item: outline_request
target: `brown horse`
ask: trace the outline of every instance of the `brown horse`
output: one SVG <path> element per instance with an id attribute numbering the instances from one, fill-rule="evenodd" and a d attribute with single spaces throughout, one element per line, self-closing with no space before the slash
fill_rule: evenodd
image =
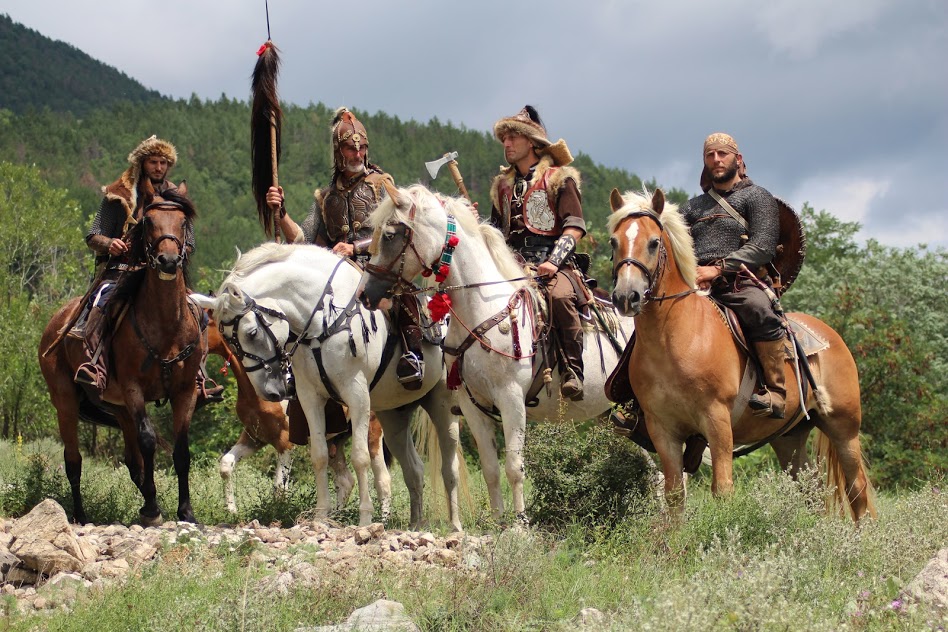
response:
<path id="1" fill-rule="evenodd" d="M 146 401 L 169 400 L 173 415 L 173 461 L 178 480 L 178 520 L 194 522 L 188 483 L 190 460 L 188 433 L 197 395 L 196 380 L 208 342 L 201 326 L 202 311 L 188 300 L 186 277 L 187 252 L 186 231 L 196 212 L 187 197 L 171 190 L 159 198 L 149 191 L 143 196 L 144 210 L 141 219 L 130 232 L 129 261 L 140 269 L 126 273 L 118 283 L 112 304 L 121 296 L 127 297 L 127 308 L 113 329 L 110 378 L 101 403 L 114 415 L 123 434 L 125 463 L 145 502 L 139 512 L 143 525 L 155 525 L 162 521 L 154 479 L 154 457 L 158 437 L 146 409 Z M 86 409 L 89 398 L 72 379 L 80 361 L 80 341 L 61 336 L 82 301 L 74 297 L 52 317 L 41 338 L 39 360 L 58 419 L 60 434 L 64 444 L 65 471 L 72 491 L 74 518 L 81 523 L 88 522 L 80 493 L 81 463 L 78 435 L 80 407 Z"/>
<path id="2" fill-rule="evenodd" d="M 274 490 L 277 494 L 285 491 L 292 462 L 292 444 L 289 434 L 289 422 L 284 402 L 269 402 L 258 397 L 243 365 L 235 356 L 221 334 L 212 318 L 208 327 L 208 351 L 224 359 L 237 384 L 236 413 L 244 428 L 237 441 L 221 459 L 220 474 L 225 483 L 225 498 L 228 511 L 237 514 L 233 473 L 240 460 L 255 453 L 264 446 L 271 445 L 277 451 L 277 463 L 274 478 Z M 331 429 L 328 435 L 330 466 L 333 470 L 337 496 L 337 508 L 346 504 L 355 482 L 348 468 L 343 443 L 352 434 L 348 432 L 333 433 Z M 375 414 L 371 412 L 368 440 L 377 494 L 384 509 L 390 506 L 390 480 L 382 446 L 382 427 Z"/>
<path id="3" fill-rule="evenodd" d="M 829 482 L 835 484 L 835 502 L 848 507 L 857 522 L 865 513 L 875 514 L 871 488 L 864 469 L 859 436 L 861 417 L 859 381 L 854 359 L 840 336 L 822 321 L 803 314 L 789 314 L 789 318 L 811 331 L 821 343 L 808 359 L 817 385 L 801 398 L 794 368 L 787 362 L 787 419 L 781 420 L 751 416 L 741 384 L 748 357 L 734 339 L 719 309 L 707 298 L 694 290 L 696 261 L 689 229 L 675 205 L 667 204 L 660 189 L 646 196 L 614 190 L 610 199 L 613 212 L 608 223 L 613 251 L 615 288 L 612 300 L 622 313 L 635 317 L 636 338 L 628 367 L 628 379 L 644 413 L 646 428 L 663 464 L 666 501 L 680 513 L 683 507 L 683 444 L 697 434 L 708 441 L 712 463 L 712 493 L 725 496 L 733 491 L 732 464 L 735 444 L 752 446 L 770 442 L 782 467 L 795 475 L 806 462 L 806 440 L 812 428 L 818 428 L 817 452 L 826 465 Z"/>

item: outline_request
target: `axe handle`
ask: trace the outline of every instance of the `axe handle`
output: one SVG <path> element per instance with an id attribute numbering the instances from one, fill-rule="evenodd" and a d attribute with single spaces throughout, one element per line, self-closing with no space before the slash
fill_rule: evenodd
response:
<path id="1" fill-rule="evenodd" d="M 452 160 L 447 163 L 447 164 L 451 171 L 453 178 L 460 193 L 471 202 L 470 196 L 464 184 L 457 162 Z"/>

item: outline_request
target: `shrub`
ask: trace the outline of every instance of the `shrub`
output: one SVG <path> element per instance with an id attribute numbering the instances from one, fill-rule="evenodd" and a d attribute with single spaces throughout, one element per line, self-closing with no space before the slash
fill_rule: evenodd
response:
<path id="1" fill-rule="evenodd" d="M 609 428 L 599 424 L 577 425 L 563 422 L 537 424 L 529 430 L 525 451 L 525 463 L 532 487 L 528 500 L 528 512 L 537 525 L 557 530 L 574 523 L 581 523 L 587 526 L 613 526 L 633 515 L 646 503 L 655 466 L 649 457 L 631 441 L 615 435 Z"/>

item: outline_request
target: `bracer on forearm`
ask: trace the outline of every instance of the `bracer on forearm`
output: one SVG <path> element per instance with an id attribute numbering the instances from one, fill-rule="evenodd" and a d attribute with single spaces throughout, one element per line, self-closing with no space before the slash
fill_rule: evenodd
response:
<path id="1" fill-rule="evenodd" d="M 549 262 L 558 267 L 562 267 L 563 263 L 566 262 L 575 250 L 576 244 L 576 239 L 571 235 L 565 234 L 560 236 L 547 260 Z"/>

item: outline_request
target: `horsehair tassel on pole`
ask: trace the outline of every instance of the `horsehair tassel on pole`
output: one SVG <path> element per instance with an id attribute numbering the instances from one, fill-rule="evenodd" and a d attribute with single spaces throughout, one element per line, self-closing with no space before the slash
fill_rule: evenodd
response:
<path id="1" fill-rule="evenodd" d="M 280 62 L 278 50 L 269 38 L 257 52 L 258 58 L 252 75 L 251 92 L 252 99 L 251 116 L 251 139 L 252 185 L 253 194 L 256 201 L 259 218 L 267 236 L 278 237 L 277 223 L 279 219 L 271 211 L 266 202 L 266 195 L 270 186 L 278 186 L 278 168 L 281 152 L 281 132 L 283 116 L 277 93 L 277 77 Z"/>

